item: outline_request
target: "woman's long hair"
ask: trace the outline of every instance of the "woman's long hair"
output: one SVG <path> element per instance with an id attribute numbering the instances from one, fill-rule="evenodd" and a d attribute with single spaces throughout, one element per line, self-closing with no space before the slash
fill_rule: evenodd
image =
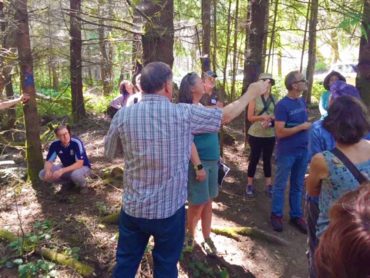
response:
<path id="1" fill-rule="evenodd" d="M 193 96 L 192 89 L 195 84 L 197 79 L 200 78 L 195 72 L 191 72 L 191 73 L 186 74 L 183 78 L 180 85 L 179 92 L 179 98 L 178 102 L 181 103 L 185 103 L 192 104 L 193 102 Z"/>

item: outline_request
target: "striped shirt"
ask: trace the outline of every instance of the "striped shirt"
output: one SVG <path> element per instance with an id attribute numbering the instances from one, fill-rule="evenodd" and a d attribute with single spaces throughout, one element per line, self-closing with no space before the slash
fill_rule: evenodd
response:
<path id="1" fill-rule="evenodd" d="M 113 119 L 105 141 L 105 155 L 110 159 L 114 158 L 118 149 L 122 147 L 125 166 L 123 181 L 123 209 L 129 216 L 148 219 L 161 219 L 170 217 L 184 204 L 187 198 L 187 189 L 188 167 L 193 139 L 193 134 L 216 132 L 221 128 L 222 110 L 205 108 L 196 105 L 184 104 L 173 104 L 166 97 L 153 94 L 143 94 L 142 101 L 134 105 L 120 110 Z"/>

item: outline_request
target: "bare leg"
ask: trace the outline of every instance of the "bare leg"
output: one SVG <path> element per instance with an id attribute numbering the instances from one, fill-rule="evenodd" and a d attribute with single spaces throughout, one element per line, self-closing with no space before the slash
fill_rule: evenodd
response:
<path id="1" fill-rule="evenodd" d="M 210 237 L 211 228 L 212 216 L 212 200 L 210 200 L 205 204 L 203 205 L 204 207 L 201 213 L 201 219 L 202 231 L 204 239 L 206 239 Z"/>
<path id="2" fill-rule="evenodd" d="M 187 213 L 187 225 L 188 233 L 192 236 L 194 237 L 195 233 L 195 229 L 199 220 L 201 216 L 202 211 L 204 206 L 204 204 L 200 205 L 195 205 L 189 204 L 188 210 Z"/>

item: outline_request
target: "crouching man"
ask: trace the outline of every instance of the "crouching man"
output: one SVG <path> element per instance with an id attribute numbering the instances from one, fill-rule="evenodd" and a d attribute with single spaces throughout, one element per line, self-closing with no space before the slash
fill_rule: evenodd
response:
<path id="1" fill-rule="evenodd" d="M 71 137 L 70 127 L 67 125 L 61 125 L 55 129 L 54 132 L 58 140 L 54 141 L 50 146 L 44 166 L 44 169 L 40 171 L 39 176 L 40 179 L 46 182 L 62 184 L 62 191 L 63 191 L 71 187 L 71 185 L 76 185 L 83 194 L 88 192 L 86 184 L 86 177 L 90 174 L 91 168 L 90 163 L 87 157 L 85 149 L 82 141 L 75 137 Z M 57 156 L 59 158 L 62 164 L 54 164 Z"/>

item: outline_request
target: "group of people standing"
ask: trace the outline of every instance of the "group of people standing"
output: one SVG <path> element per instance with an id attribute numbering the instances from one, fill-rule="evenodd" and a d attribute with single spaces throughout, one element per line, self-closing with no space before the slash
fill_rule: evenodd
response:
<path id="1" fill-rule="evenodd" d="M 119 228 L 119 236 L 113 277 L 134 277 L 150 236 L 154 237 L 155 245 L 153 251 L 154 277 L 177 277 L 177 264 L 182 250 L 191 252 L 195 243 L 194 237 L 197 224 L 201 220 L 203 239 L 201 246 L 208 255 L 217 255 L 217 249 L 210 236 L 212 219 L 212 201 L 218 194 L 218 163 L 220 159 L 219 131 L 222 124 L 227 124 L 235 118 L 248 106 L 247 117 L 252 124 L 248 132 L 251 150 L 249 160 L 246 196 L 253 199 L 255 192 L 254 178 L 259 159 L 262 153 L 266 193 L 271 199 L 271 212 L 270 219 L 273 230 L 282 233 L 285 191 L 289 181 L 290 224 L 309 237 L 309 268 L 311 277 L 350 277 L 338 275 L 340 270 L 350 274 L 351 268 L 339 255 L 334 259 L 340 268 L 331 267 L 332 254 L 328 250 L 338 251 L 333 243 L 336 238 L 350 239 L 345 230 L 337 227 L 343 224 L 342 216 L 349 214 L 356 219 L 359 242 L 363 242 L 361 253 L 349 243 L 340 250 L 344 255 L 349 246 L 354 256 L 361 254 L 364 258 L 358 258 L 358 273 L 369 273 L 370 247 L 369 222 L 370 212 L 368 208 L 358 209 L 369 204 L 369 185 L 359 188 L 367 180 L 370 173 L 370 143 L 365 139 L 369 138 L 370 125 L 366 108 L 360 101 L 357 89 L 335 74 L 328 78 L 329 98 L 326 115 L 320 120 L 312 124 L 308 120 L 307 106 L 301 96 L 308 85 L 303 75 L 297 71 L 290 72 L 285 78 L 286 96 L 278 101 L 270 94 L 275 82 L 271 74 L 261 74 L 258 81 L 251 84 L 241 98 L 225 106 L 215 90 L 215 73 L 211 71 L 199 75 L 193 72 L 185 75 L 180 84 L 178 103 L 173 103 L 172 70 L 162 62 L 153 62 L 145 66 L 135 80 L 135 87 L 128 81 L 123 81 L 120 85 L 121 94 L 111 104 L 107 112 L 113 118 L 105 140 L 105 156 L 110 159 L 120 157 L 124 159 L 123 192 Z M 55 130 L 58 140 L 51 145 L 44 170 L 40 172 L 40 178 L 46 181 L 61 181 L 66 178 L 84 188 L 86 183 L 84 178 L 90 173 L 90 165 L 82 142 L 77 138 L 72 138 L 68 126 L 60 126 Z M 307 226 L 302 205 L 306 170 L 310 171 L 306 181 L 306 195 L 305 199 Z M 271 158 L 276 145 L 276 170 L 274 182 L 272 176 Z M 58 155 L 62 162 L 63 166 L 55 167 L 53 163 Z M 337 202 L 348 207 L 345 211 L 338 208 Z M 332 207 L 332 215 L 333 222 L 328 214 Z M 188 204 L 187 213 L 184 206 L 187 200 Z"/>

